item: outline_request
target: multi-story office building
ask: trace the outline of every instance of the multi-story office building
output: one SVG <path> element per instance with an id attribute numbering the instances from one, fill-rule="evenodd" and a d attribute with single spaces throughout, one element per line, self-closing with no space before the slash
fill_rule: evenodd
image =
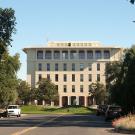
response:
<path id="1" fill-rule="evenodd" d="M 105 80 L 105 67 L 107 62 L 114 61 L 119 61 L 122 55 L 122 49 L 118 47 L 102 46 L 101 43 L 97 42 L 49 42 L 47 46 L 43 47 L 30 47 L 22 49 L 24 50 L 24 51 L 27 55 L 27 81 L 32 87 L 36 87 L 38 81 L 42 78 L 46 78 L 51 79 L 54 84 L 57 85 L 58 89 L 59 97 L 59 106 L 69 105 L 73 104 L 74 100 L 76 100 L 76 104 L 78 105 L 82 105 L 86 106 L 90 104 L 89 95 L 90 83 L 98 81 L 104 84 L 106 83 Z"/>

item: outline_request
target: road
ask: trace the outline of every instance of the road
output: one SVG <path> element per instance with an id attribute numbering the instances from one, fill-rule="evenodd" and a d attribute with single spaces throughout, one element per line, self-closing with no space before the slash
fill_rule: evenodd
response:
<path id="1" fill-rule="evenodd" d="M 99 117 L 94 115 L 49 115 L 27 115 L 20 118 L 13 117 L 9 118 L 1 118 L 0 121 L 0 135 L 122 135 L 119 133 L 115 133 L 111 125 L 111 122 L 105 122 L 103 117 Z"/>

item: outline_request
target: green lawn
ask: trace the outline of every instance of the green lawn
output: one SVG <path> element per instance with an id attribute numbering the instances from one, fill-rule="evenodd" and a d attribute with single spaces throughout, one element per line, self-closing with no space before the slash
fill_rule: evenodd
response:
<path id="1" fill-rule="evenodd" d="M 27 105 L 28 106 L 23 106 L 21 107 L 22 113 L 31 114 L 92 114 L 96 112 L 86 107 L 77 107 L 79 106 L 73 107 L 65 107 L 61 108 L 55 107 L 47 107 L 41 106 Z"/>

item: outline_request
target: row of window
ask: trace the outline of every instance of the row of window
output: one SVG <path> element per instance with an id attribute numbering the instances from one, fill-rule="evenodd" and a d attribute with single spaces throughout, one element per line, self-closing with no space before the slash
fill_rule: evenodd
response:
<path id="1" fill-rule="evenodd" d="M 50 71 L 51 67 L 51 65 L 52 64 L 48 63 L 46 65 L 46 70 L 49 71 Z M 55 71 L 59 71 L 59 64 L 57 63 L 55 63 L 55 68 L 54 66 L 55 70 Z M 67 71 L 67 63 L 63 63 L 63 71 Z M 80 71 L 83 71 L 84 69 L 84 63 L 80 63 Z M 38 71 L 42 71 L 42 63 L 39 63 L 38 66 Z M 76 71 L 76 67 L 75 63 L 72 63 L 72 69 L 70 70 L 75 71 Z M 91 71 L 92 69 L 92 65 L 90 62 L 88 65 L 88 70 Z M 97 71 L 100 71 L 100 63 L 97 63 Z"/>
<path id="2" fill-rule="evenodd" d="M 67 85 L 63 85 L 63 91 L 64 93 L 68 92 L 67 87 Z M 75 92 L 79 92 L 77 91 L 76 90 L 75 85 L 72 85 L 72 90 L 70 90 L 74 93 Z M 84 92 L 84 85 L 80 85 L 80 91 L 81 93 Z M 91 89 L 91 85 L 88 85 L 88 93 Z M 58 85 L 56 85 L 57 87 L 57 91 L 58 89 Z"/>
<path id="3" fill-rule="evenodd" d="M 49 59 L 53 59 L 51 58 L 55 59 L 59 59 L 57 60 L 61 59 L 65 59 L 63 60 L 70 59 L 87 59 L 85 58 L 89 59 L 93 59 L 94 57 L 94 52 L 92 50 L 88 51 L 87 52 L 85 56 L 85 51 L 81 50 L 79 52 L 75 51 L 70 51 L 70 55 L 68 51 L 62 51 L 62 53 L 59 51 L 54 51 L 54 53 L 51 52 L 53 51 L 45 51 L 45 55 L 44 56 L 44 51 L 42 50 L 38 50 L 37 53 L 37 59 L 44 59 L 42 58 Z M 108 50 L 104 50 L 103 53 L 103 58 L 105 59 L 109 59 L 110 57 L 110 51 Z M 97 59 L 101 59 L 102 57 L 102 51 L 98 50 L 96 50 L 95 53 L 95 58 Z"/>
<path id="4" fill-rule="evenodd" d="M 67 74 L 64 74 L 63 77 L 63 81 L 66 82 L 68 81 Z M 88 81 L 91 82 L 92 82 L 92 74 L 88 74 Z M 57 74 L 55 74 L 55 82 L 58 82 L 59 80 L 59 75 Z M 72 82 L 75 82 L 76 81 L 76 77 L 75 74 L 72 74 Z M 84 75 L 82 74 L 80 74 L 80 82 L 83 82 L 84 80 Z M 97 74 L 97 81 L 100 81 L 100 74 Z M 42 78 L 42 74 L 39 74 L 39 82 Z M 50 80 L 51 78 L 50 79 L 50 74 L 47 74 L 47 79 Z"/>

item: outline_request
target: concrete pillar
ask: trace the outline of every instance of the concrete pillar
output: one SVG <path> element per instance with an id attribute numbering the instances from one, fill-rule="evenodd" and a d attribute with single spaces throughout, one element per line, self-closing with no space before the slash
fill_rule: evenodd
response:
<path id="1" fill-rule="evenodd" d="M 51 101 L 51 107 L 54 106 L 54 101 Z"/>
<path id="2" fill-rule="evenodd" d="M 71 105 L 71 96 L 68 96 L 68 105 Z"/>
<path id="3" fill-rule="evenodd" d="M 79 105 L 79 96 L 76 96 L 76 105 Z"/>
<path id="4" fill-rule="evenodd" d="M 45 100 L 42 100 L 42 104 L 44 107 L 45 103 Z"/>
<path id="5" fill-rule="evenodd" d="M 59 107 L 62 107 L 62 96 L 59 96 Z"/>
<path id="6" fill-rule="evenodd" d="M 85 107 L 89 106 L 87 105 L 88 97 L 86 95 L 84 98 L 84 103 Z"/>

